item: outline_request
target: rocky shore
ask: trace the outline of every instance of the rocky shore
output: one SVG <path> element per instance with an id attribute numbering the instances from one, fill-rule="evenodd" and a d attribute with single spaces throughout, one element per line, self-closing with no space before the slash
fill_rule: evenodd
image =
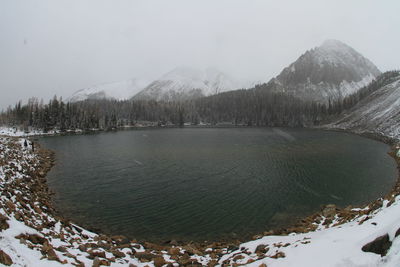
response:
<path id="1" fill-rule="evenodd" d="M 173 241 L 165 245 L 130 240 L 123 236 L 113 236 L 99 235 L 86 230 L 57 215 L 51 204 L 51 194 L 46 184 L 45 176 L 54 163 L 53 153 L 39 147 L 34 153 L 30 148 L 23 145 L 23 138 L 0 137 L 0 231 L 0 263 L 7 265 L 22 266 L 57 266 L 61 265 L 88 266 L 237 266 L 241 265 L 262 266 L 288 266 L 297 256 L 297 263 L 301 263 L 299 252 L 307 256 L 309 250 L 316 254 L 315 245 L 329 243 L 330 239 L 326 235 L 333 231 L 350 233 L 356 229 L 372 228 L 372 232 L 364 235 L 364 244 L 355 237 L 357 252 L 365 254 L 367 259 L 379 262 L 391 256 L 382 257 L 395 246 L 388 246 L 388 242 L 384 243 L 386 247 L 384 255 L 377 253 L 366 253 L 361 250 L 368 243 L 386 234 L 390 243 L 395 241 L 395 233 L 400 226 L 391 224 L 391 228 L 385 228 L 382 222 L 388 219 L 378 219 L 386 212 L 400 213 L 399 199 L 400 189 L 400 180 L 385 197 L 377 200 L 362 208 L 348 207 L 342 210 L 333 205 L 327 205 L 319 212 L 303 219 L 292 227 L 265 232 L 253 237 L 253 240 L 245 243 L 235 242 L 228 243 L 216 242 L 207 244 L 199 243 L 179 244 Z M 395 156 L 395 147 L 391 153 L 400 167 L 400 159 Z M 371 254 L 376 254 L 371 259 Z M 292 266 L 304 266 L 300 264 Z"/>

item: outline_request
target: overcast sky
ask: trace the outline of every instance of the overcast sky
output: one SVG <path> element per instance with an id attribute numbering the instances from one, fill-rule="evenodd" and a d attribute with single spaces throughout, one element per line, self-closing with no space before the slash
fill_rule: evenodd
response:
<path id="1" fill-rule="evenodd" d="M 115 0 L 67 0 L 63 1 L 55 0 L 1 0 L 0 5 L 0 110 L 21 99 L 25 100 L 32 96 L 47 99 L 55 95 L 68 97 L 76 90 L 97 84 L 134 78 L 155 79 L 178 66 L 189 66 L 199 68 L 214 67 L 239 79 L 268 81 L 308 49 L 319 45 L 326 39 L 337 39 L 347 43 L 372 61 L 382 70 L 399 69 L 400 63 L 400 0 L 292 0 L 273 1 L 263 0 L 129 0 L 125 1 Z"/>

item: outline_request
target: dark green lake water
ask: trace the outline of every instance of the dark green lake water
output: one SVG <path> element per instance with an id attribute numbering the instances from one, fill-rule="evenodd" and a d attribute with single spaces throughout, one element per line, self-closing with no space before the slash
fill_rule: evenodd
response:
<path id="1" fill-rule="evenodd" d="M 160 241 L 173 239 L 182 240 L 209 240 L 240 237 L 247 238 L 253 234 L 292 223 L 299 217 L 318 211 L 321 205 L 332 203 L 342 206 L 364 204 L 386 194 L 394 184 L 397 177 L 396 164 L 387 154 L 389 147 L 382 143 L 354 135 L 344 133 L 299 129 L 252 128 L 208 129 L 174 129 L 133 130 L 86 135 L 46 137 L 39 140 L 45 147 L 55 151 L 57 163 L 48 176 L 49 187 L 56 192 L 54 199 L 57 208 L 76 223 L 100 229 L 106 233 L 123 234 L 133 238 Z"/>

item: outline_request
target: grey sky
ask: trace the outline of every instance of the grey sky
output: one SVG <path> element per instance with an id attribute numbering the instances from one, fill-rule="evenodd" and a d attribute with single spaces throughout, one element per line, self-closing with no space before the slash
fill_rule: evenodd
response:
<path id="1" fill-rule="evenodd" d="M 24 1 L 20 0 L 1 0 L 0 5 L 0 110 L 21 99 L 25 100 L 31 96 L 47 99 L 56 94 L 65 98 L 78 89 L 101 83 L 136 78 L 154 79 L 178 66 L 215 67 L 240 79 L 267 81 L 306 50 L 320 44 L 326 39 L 338 39 L 350 45 L 372 61 L 382 70 L 398 69 L 400 65 L 400 36 L 399 32 L 400 18 L 400 0 L 331 0 L 274 1 L 262 0 L 131 0 L 127 1 L 79 0 L 67 0 L 63 1 L 49 0 Z"/>

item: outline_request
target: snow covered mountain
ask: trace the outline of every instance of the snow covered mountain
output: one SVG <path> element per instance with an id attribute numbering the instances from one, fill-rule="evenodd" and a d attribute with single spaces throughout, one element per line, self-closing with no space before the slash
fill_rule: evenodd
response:
<path id="1" fill-rule="evenodd" d="M 71 102 L 75 102 L 84 100 L 89 99 L 114 99 L 121 100 L 128 99 L 147 86 L 149 82 L 143 80 L 135 79 L 116 82 L 102 84 L 87 88 L 76 91 L 67 101 Z"/>
<path id="2" fill-rule="evenodd" d="M 252 83 L 246 83 L 235 80 L 229 76 L 215 69 L 208 68 L 205 71 L 187 67 L 178 67 L 150 84 L 140 92 L 134 96 L 134 100 L 163 100 L 167 101 L 192 99 L 198 97 L 211 95 L 226 91 L 251 87 Z"/>
<path id="3" fill-rule="evenodd" d="M 303 54 L 293 63 L 287 67 L 276 77 L 269 81 L 276 84 L 275 90 L 281 92 L 286 92 L 305 100 L 311 100 L 325 103 L 330 100 L 339 99 L 353 93 L 373 80 L 380 72 L 374 64 L 359 53 L 349 46 L 337 40 L 327 40 L 320 46 L 310 50 Z"/>
<path id="4" fill-rule="evenodd" d="M 344 116 L 336 122 L 330 125 L 330 127 L 351 130 L 358 132 L 368 132 L 377 133 L 396 138 L 400 138 L 400 72 L 395 72 L 395 76 L 391 78 L 390 82 L 386 85 L 373 92 L 361 101 Z"/>

